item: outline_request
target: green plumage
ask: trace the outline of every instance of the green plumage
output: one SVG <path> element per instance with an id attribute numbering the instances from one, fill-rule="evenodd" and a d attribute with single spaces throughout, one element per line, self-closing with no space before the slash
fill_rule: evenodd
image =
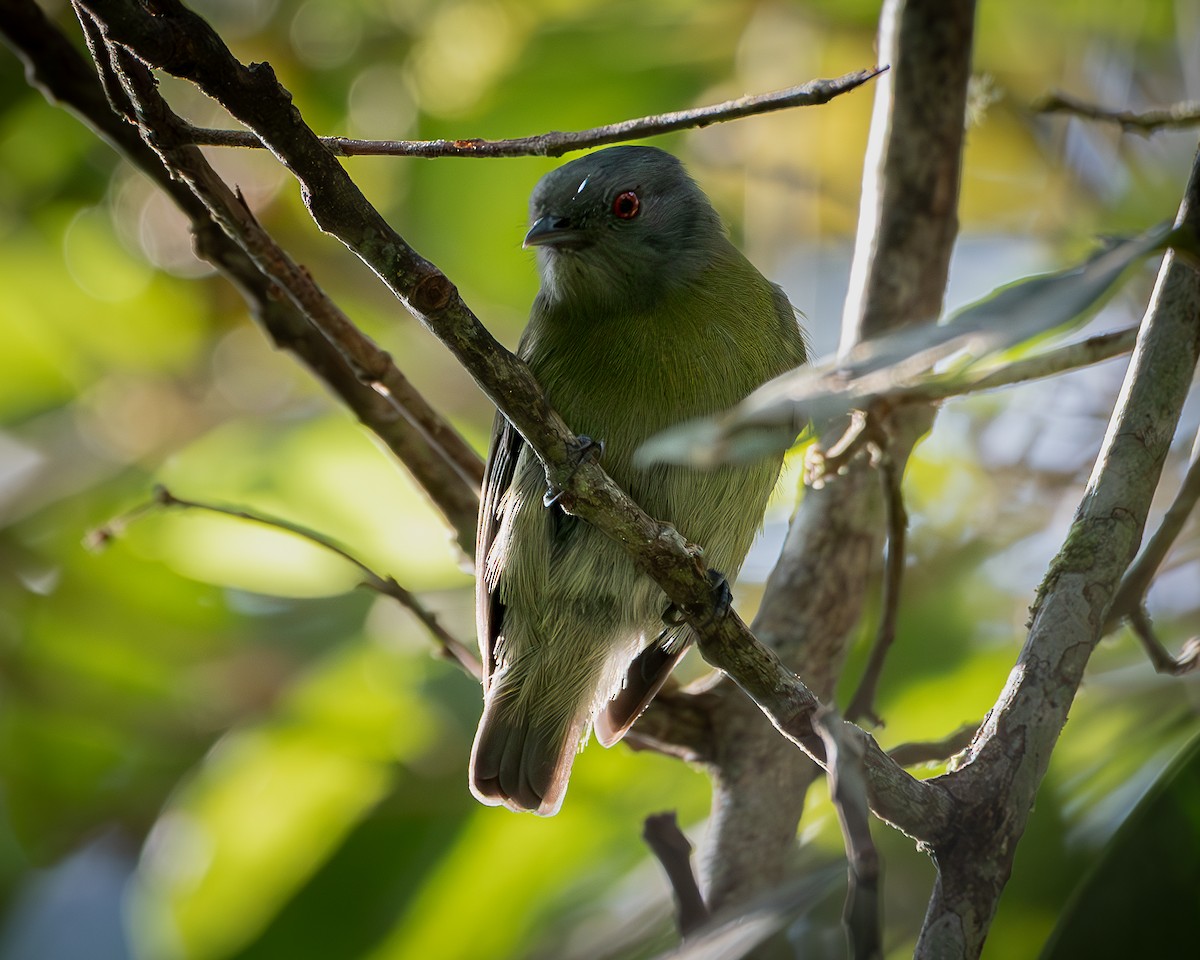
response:
<path id="1" fill-rule="evenodd" d="M 750 546 L 781 465 L 781 457 L 708 471 L 675 466 L 633 467 L 633 453 L 651 435 L 682 420 L 731 407 L 769 378 L 804 362 L 804 344 L 792 310 L 781 290 L 766 280 L 729 242 L 711 205 L 674 157 L 651 147 L 617 147 L 591 154 L 545 176 L 533 193 L 528 245 L 537 246 L 542 284 L 519 350 L 572 430 L 604 442 L 602 466 L 645 510 L 703 547 L 708 566 L 733 580 Z M 485 706 L 472 756 L 472 789 L 482 801 L 552 815 L 561 803 L 574 755 L 590 721 L 605 746 L 617 741 L 655 693 L 687 642 L 675 635 L 635 661 L 662 633 L 666 598 L 652 581 L 636 571 L 621 546 L 558 507 L 544 508 L 545 475 L 540 463 L 503 418 L 498 418 L 486 475 L 478 543 L 480 640 L 486 665 Z"/>

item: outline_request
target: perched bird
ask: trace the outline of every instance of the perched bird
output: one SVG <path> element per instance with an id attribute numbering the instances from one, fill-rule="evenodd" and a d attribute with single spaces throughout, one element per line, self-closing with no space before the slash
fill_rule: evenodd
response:
<path id="1" fill-rule="evenodd" d="M 712 205 L 674 156 L 651 147 L 617 146 L 574 160 L 544 176 L 533 192 L 525 246 L 536 248 L 541 285 L 517 353 L 529 364 L 556 409 L 577 434 L 596 439 L 602 466 L 652 517 L 672 523 L 688 540 L 702 546 L 708 567 L 734 579 L 759 527 L 769 494 L 778 478 L 783 454 L 752 463 L 702 470 L 673 465 L 635 466 L 632 455 L 648 437 L 680 421 L 727 409 L 768 379 L 805 362 L 805 344 L 793 310 L 780 288 L 766 280 L 730 242 Z M 477 620 L 484 665 L 484 707 L 471 755 L 471 790 L 483 803 L 553 815 L 562 801 L 575 755 L 590 723 L 605 747 L 619 741 L 659 689 L 689 642 L 688 627 L 664 625 L 669 603 L 660 589 L 634 566 L 619 544 L 555 504 L 545 505 L 546 478 L 542 466 L 512 425 L 497 415 L 484 479 L 477 549 Z"/>

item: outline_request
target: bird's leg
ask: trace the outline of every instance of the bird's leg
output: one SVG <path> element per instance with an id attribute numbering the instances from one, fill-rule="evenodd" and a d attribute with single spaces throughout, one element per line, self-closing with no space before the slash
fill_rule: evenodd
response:
<path id="1" fill-rule="evenodd" d="M 602 457 L 604 449 L 604 440 L 595 440 L 588 436 L 580 434 L 576 439 L 571 455 L 574 462 L 568 474 L 568 481 L 589 458 L 597 461 Z M 556 490 L 552 484 L 548 483 L 547 490 L 543 498 L 543 505 L 547 508 L 557 505 L 566 492 L 565 487 Z"/>

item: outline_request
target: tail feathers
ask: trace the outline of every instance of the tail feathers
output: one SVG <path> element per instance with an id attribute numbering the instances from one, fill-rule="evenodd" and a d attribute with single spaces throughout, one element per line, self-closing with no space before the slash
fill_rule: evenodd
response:
<path id="1" fill-rule="evenodd" d="M 531 811 L 541 816 L 551 816 L 558 812 L 565 794 L 571 770 L 586 718 L 578 719 L 565 726 L 522 716 L 516 707 L 516 698 L 497 696 L 501 689 L 493 688 L 486 700 L 471 755 L 470 782 L 472 792 L 483 804 L 504 806 L 516 811 Z"/>

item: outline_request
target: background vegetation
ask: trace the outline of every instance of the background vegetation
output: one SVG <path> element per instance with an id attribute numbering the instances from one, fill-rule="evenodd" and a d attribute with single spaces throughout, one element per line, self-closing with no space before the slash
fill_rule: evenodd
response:
<path id="1" fill-rule="evenodd" d="M 27 87 L 15 57 L 0 54 L 0 958 L 362 958 L 638 956 L 672 944 L 669 891 L 639 837 L 646 814 L 673 807 L 690 836 L 702 841 L 710 791 L 706 777 L 656 753 L 590 748 L 579 758 L 564 812 L 548 822 L 477 806 L 466 791 L 465 764 L 479 707 L 479 688 L 452 665 L 435 659 L 423 628 L 389 601 L 355 590 L 356 570 L 291 536 L 219 518 L 177 511 L 141 519 L 101 554 L 83 549 L 86 533 L 166 484 L 179 496 L 251 506 L 327 532 L 425 599 L 460 638 L 472 639 L 471 579 L 438 515 L 387 454 L 291 360 L 269 349 L 233 289 L 192 256 L 188 234 L 170 204 L 94 135 Z M 835 75 L 875 63 L 876 2 L 631 3 L 548 0 L 195 1 L 242 61 L 268 60 L 317 131 L 375 138 L 497 137 L 582 127 Z M 1121 107 L 1170 103 L 1200 89 L 1200 17 L 1187 2 L 981 3 L 975 53 L 976 82 L 950 302 L 958 305 L 1010 280 L 1076 260 L 1098 234 L 1137 230 L 1172 216 L 1195 149 L 1195 132 L 1165 131 L 1150 138 L 1031 112 L 1030 101 L 1053 87 Z M 1065 533 L 1125 369 L 1121 361 L 1052 381 L 949 404 L 906 472 L 912 551 L 898 640 L 881 688 L 882 744 L 936 738 L 980 717 L 993 702 L 1020 645 L 1032 592 Z M 1197 683 L 1157 676 L 1124 633 L 1100 648 L 1039 798 L 984 956 L 1033 956 L 1135 805 L 1196 731 Z M 757 266 L 788 289 L 822 355 L 836 346 L 872 98 L 866 89 L 829 104 L 657 139 L 686 159 Z M 345 162 L 374 205 L 451 278 L 499 338 L 514 345 L 536 285 L 531 255 L 519 249 L 529 188 L 556 161 L 356 158 Z M 216 167 L 243 190 L 257 216 L 482 451 L 492 410 L 468 377 L 341 245 L 315 232 L 292 181 L 267 154 L 209 149 Z M 905 838 L 881 828 L 890 953 L 911 953 L 934 870 Z M 1200 539 L 1194 518 L 1150 597 L 1160 634 L 1174 649 L 1200 629 Z M 734 595 L 750 613 L 798 491 L 798 470 L 783 481 L 763 539 Z M 823 791 L 814 791 L 800 841 L 814 863 L 838 858 L 842 843 Z M 1093 322 L 1097 331 L 1137 321 L 1153 275 L 1149 267 Z M 205 100 L 167 82 L 167 93 L 200 124 L 229 125 Z M 1177 478 L 1200 416 L 1194 396 L 1181 430 Z M 68 6 L 44 4 L 77 37 Z M 1135 856 L 1125 889 L 1138 887 Z"/>

